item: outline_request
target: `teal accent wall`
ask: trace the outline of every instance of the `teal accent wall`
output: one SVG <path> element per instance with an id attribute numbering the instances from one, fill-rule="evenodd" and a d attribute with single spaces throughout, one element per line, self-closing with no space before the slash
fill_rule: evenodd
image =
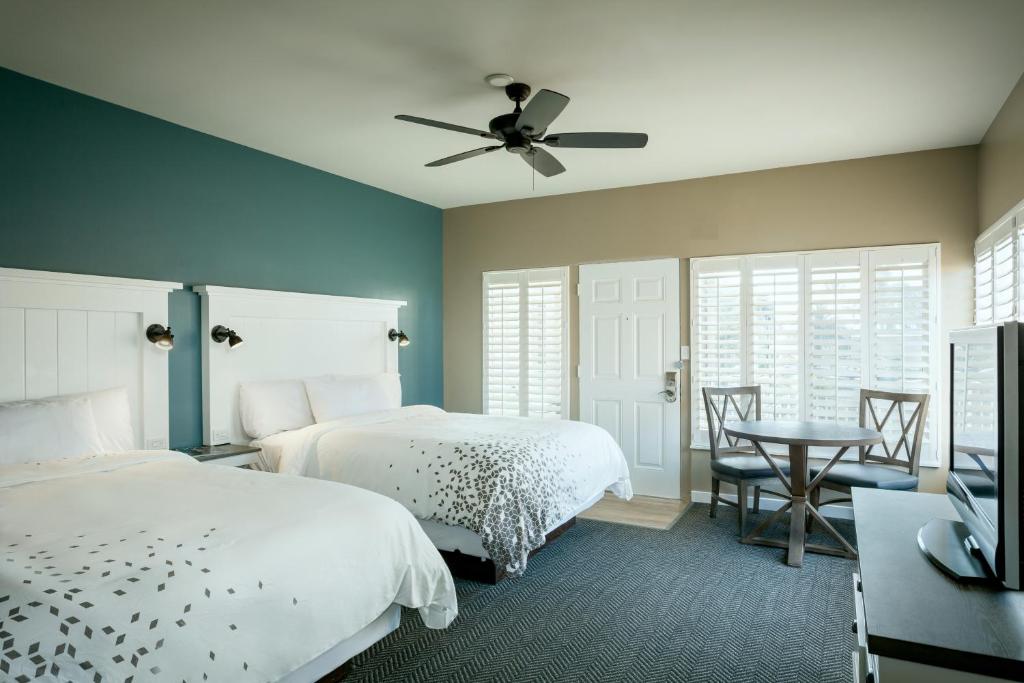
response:
<path id="1" fill-rule="evenodd" d="M 398 320 L 414 343 L 399 352 L 405 403 L 442 404 L 442 211 L 438 208 L 220 139 L 0 68 L 0 266 L 267 289 L 407 300 Z M 177 338 L 170 359 L 170 433 L 172 447 L 195 445 L 202 441 L 199 296 L 187 291 L 170 296 L 170 322 Z"/>

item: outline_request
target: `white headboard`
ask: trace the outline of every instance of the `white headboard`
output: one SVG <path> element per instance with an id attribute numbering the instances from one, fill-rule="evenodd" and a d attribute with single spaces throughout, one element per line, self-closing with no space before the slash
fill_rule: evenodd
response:
<path id="1" fill-rule="evenodd" d="M 192 288 L 201 295 L 201 341 L 203 374 L 204 444 L 244 443 L 250 440 L 242 428 L 238 410 L 238 386 L 247 381 L 299 378 L 330 374 L 350 375 L 398 372 L 398 345 L 388 340 L 388 330 L 397 327 L 398 309 L 407 302 L 236 288 L 203 285 Z M 232 350 L 227 342 L 216 343 L 210 335 L 215 325 L 223 325 L 234 330 L 245 343 Z"/>
<path id="2" fill-rule="evenodd" d="M 0 401 L 23 400 L 124 386 L 128 392 L 137 448 L 167 448 L 169 444 L 168 411 L 168 352 L 159 350 L 145 339 L 146 326 L 155 323 L 168 325 L 168 293 L 183 286 L 179 283 L 0 268 Z"/>

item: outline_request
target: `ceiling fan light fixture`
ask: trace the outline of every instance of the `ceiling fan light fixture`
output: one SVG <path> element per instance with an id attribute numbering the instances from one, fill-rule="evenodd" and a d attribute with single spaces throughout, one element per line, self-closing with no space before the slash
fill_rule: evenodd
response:
<path id="1" fill-rule="evenodd" d="M 520 156 L 538 173 L 550 177 L 564 172 L 565 168 L 553 155 L 535 145 L 543 145 L 558 148 L 625 149 L 646 147 L 648 135 L 641 133 L 604 132 L 564 133 L 547 134 L 549 126 L 561 113 L 569 103 L 569 98 L 563 94 L 544 88 L 531 97 L 531 88 L 528 84 L 514 81 L 506 74 L 491 74 L 486 81 L 497 87 L 509 80 L 504 88 L 507 98 L 516 104 L 511 113 L 500 114 L 489 121 L 487 131 L 406 114 L 395 115 L 396 119 L 425 126 L 462 133 L 497 141 L 501 143 L 478 148 L 429 162 L 426 167 L 439 167 L 486 154 L 504 148 L 509 152 Z"/>
<path id="2" fill-rule="evenodd" d="M 491 86 L 497 88 L 502 88 L 514 82 L 514 79 L 511 75 L 503 73 L 493 73 L 495 74 L 490 74 L 485 77 L 485 81 Z"/>

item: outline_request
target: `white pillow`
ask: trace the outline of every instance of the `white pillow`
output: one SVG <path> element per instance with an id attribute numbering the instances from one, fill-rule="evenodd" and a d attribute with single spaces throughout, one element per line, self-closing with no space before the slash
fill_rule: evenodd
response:
<path id="1" fill-rule="evenodd" d="M 96 426 L 104 452 L 121 452 L 136 449 L 135 438 L 127 392 L 123 387 L 110 389 L 63 397 L 60 399 L 87 398 L 91 404 Z"/>
<path id="2" fill-rule="evenodd" d="M 63 397 L 0 404 L 0 464 L 19 464 L 86 456 L 104 451 L 89 398 L 83 396 L 73 398 Z"/>
<path id="3" fill-rule="evenodd" d="M 308 379 L 304 382 L 314 417 L 320 423 L 348 416 L 401 407 L 401 390 L 400 379 L 397 374 L 380 374 L 357 376 L 338 376 L 334 375 Z"/>
<path id="4" fill-rule="evenodd" d="M 255 439 L 261 439 L 276 433 L 312 425 L 314 422 L 305 388 L 301 380 L 281 380 L 243 383 L 239 388 L 239 411 L 243 427 L 248 435 Z"/>

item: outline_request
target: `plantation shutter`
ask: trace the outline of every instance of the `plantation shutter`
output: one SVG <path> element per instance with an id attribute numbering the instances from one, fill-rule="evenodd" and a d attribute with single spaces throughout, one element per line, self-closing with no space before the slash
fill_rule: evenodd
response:
<path id="1" fill-rule="evenodd" d="M 750 346 L 747 356 L 750 362 L 747 383 L 760 385 L 762 389 L 762 419 L 799 420 L 801 412 L 801 352 L 800 315 L 801 309 L 799 257 L 795 255 L 751 257 L 747 327 Z"/>
<path id="2" fill-rule="evenodd" d="M 1021 310 L 1020 300 L 1020 282 L 1022 263 L 1021 259 L 1023 246 L 1020 237 L 1020 226 L 1016 226 L 1014 217 L 1010 216 L 983 234 L 975 243 L 975 264 L 974 269 L 975 291 L 975 324 L 980 325 L 997 323 L 1018 318 Z"/>
<path id="3" fill-rule="evenodd" d="M 933 323 L 932 265 L 927 248 L 907 248 L 874 251 L 870 257 L 872 296 L 871 301 L 873 325 L 870 373 L 867 386 L 877 390 L 915 393 L 930 393 L 936 402 L 939 396 L 937 378 L 933 366 L 939 331 Z M 924 438 L 925 450 L 929 452 L 933 443 L 931 425 L 934 420 L 929 415 Z M 898 424 L 888 424 L 887 429 L 899 430 Z"/>
<path id="4" fill-rule="evenodd" d="M 927 255 L 920 250 L 911 249 L 872 254 L 872 304 L 874 320 L 871 385 L 877 389 L 904 392 L 929 392 L 930 351 L 933 332 L 930 328 L 930 305 L 929 268 Z"/>
<path id="5" fill-rule="evenodd" d="M 485 300 L 485 328 L 484 333 L 485 355 L 485 387 L 484 406 L 486 414 L 519 416 L 520 412 L 520 379 L 521 369 L 520 328 L 521 294 L 518 274 L 506 273 L 486 273 L 484 278 Z"/>
<path id="6" fill-rule="evenodd" d="M 565 307 L 565 295 L 564 268 L 555 270 L 529 271 L 527 285 L 528 316 L 527 413 L 528 417 L 551 418 L 560 418 L 567 413 L 563 388 L 566 371 L 566 351 L 563 338 L 568 322 L 564 319 Z"/>
<path id="7" fill-rule="evenodd" d="M 741 283 L 740 260 L 736 258 L 706 260 L 694 264 L 694 290 L 693 295 L 695 320 L 691 342 L 695 352 L 695 363 L 693 370 L 699 386 L 737 386 L 742 383 L 741 332 Z M 697 442 L 707 444 L 708 426 L 702 398 L 698 392 L 692 402 L 693 422 L 699 435 Z"/>
<path id="8" fill-rule="evenodd" d="M 1016 215 L 1014 221 L 1015 228 L 1014 233 L 1017 244 L 1017 270 L 1016 275 L 1017 299 L 1017 319 L 1020 319 L 1021 313 L 1024 312 L 1024 207 Z"/>
<path id="9" fill-rule="evenodd" d="M 979 325 L 990 324 L 993 320 L 993 295 L 992 291 L 993 275 L 993 251 L 990 245 L 976 248 L 975 261 L 975 324 Z"/>
<path id="10" fill-rule="evenodd" d="M 807 374 L 806 385 L 808 419 L 857 424 L 859 419 L 859 390 L 863 383 L 865 364 L 863 338 L 865 313 L 862 303 L 862 289 L 861 254 L 856 252 L 829 252 L 806 256 L 809 282 L 806 353 Z"/>
<path id="11" fill-rule="evenodd" d="M 1014 242 L 1014 235 L 1012 231 L 1008 231 L 1006 235 L 1000 238 L 993 247 L 992 284 L 993 316 L 993 322 L 1001 322 L 1013 319 L 1015 315 L 1016 298 L 1016 248 Z"/>
<path id="12" fill-rule="evenodd" d="M 486 414 L 494 415 L 557 418 L 568 417 L 568 381 L 567 268 L 491 272 L 484 273 L 484 389 L 483 406 Z"/>

